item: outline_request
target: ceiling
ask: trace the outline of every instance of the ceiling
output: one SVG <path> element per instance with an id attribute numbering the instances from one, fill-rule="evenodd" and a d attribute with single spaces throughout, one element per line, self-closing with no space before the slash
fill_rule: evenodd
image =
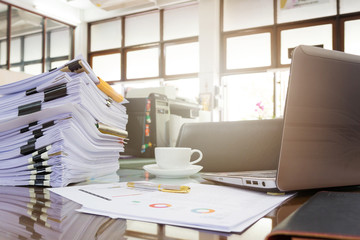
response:
<path id="1" fill-rule="evenodd" d="M 73 25 L 77 25 L 82 22 L 88 22 L 135 13 L 155 9 L 162 9 L 173 6 L 178 4 L 196 2 L 200 0 L 3 0 L 5 1 L 32 11 L 38 12 L 46 16 L 51 16 L 51 17 Z M 4 8 L 5 11 L 8 8 Z"/>

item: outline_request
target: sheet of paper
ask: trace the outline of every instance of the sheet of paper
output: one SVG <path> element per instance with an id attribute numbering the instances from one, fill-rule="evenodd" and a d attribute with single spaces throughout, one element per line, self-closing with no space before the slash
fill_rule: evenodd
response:
<path id="1" fill-rule="evenodd" d="M 166 193 L 154 190 L 154 191 L 135 189 L 126 187 L 126 183 L 118 183 L 114 184 L 81 186 L 52 189 L 50 190 L 54 192 L 79 203 L 83 205 L 82 212 L 108 216 L 115 218 L 122 218 L 174 225 L 226 232 L 236 231 L 237 232 L 242 231 L 263 216 L 287 199 L 294 195 L 271 196 L 265 193 L 223 186 L 190 183 L 191 190 L 189 194 L 171 193 Z"/>

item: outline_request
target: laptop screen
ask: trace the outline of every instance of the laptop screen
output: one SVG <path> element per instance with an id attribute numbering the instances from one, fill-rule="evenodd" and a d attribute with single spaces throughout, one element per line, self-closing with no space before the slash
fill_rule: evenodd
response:
<path id="1" fill-rule="evenodd" d="M 346 54 L 342 52 L 332 51 L 314 47 L 300 46 L 294 50 L 290 73 L 288 92 L 284 117 L 284 125 L 277 181 L 278 189 L 285 190 L 317 188 L 352 185 L 360 184 L 360 78 L 360 56 Z"/>

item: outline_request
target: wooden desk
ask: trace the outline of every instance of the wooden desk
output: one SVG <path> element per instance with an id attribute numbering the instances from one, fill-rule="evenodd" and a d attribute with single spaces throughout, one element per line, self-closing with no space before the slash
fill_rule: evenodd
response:
<path id="1" fill-rule="evenodd" d="M 0 239 L 89 239 L 201 239 L 207 240 L 218 239 L 227 239 L 231 240 L 236 239 L 263 239 L 272 229 L 275 226 L 307 200 L 316 191 L 302 192 L 262 218 L 242 233 L 232 233 L 228 234 L 152 223 L 119 219 L 112 219 L 105 217 L 79 213 L 75 210 L 81 207 L 80 205 L 55 194 L 44 188 L 8 187 L 0 187 Z M 89 180 L 78 185 L 123 181 L 148 180 L 153 177 L 140 169 L 119 169 L 116 174 L 95 179 Z M 192 179 L 195 180 L 204 181 L 200 177 L 195 175 Z"/>

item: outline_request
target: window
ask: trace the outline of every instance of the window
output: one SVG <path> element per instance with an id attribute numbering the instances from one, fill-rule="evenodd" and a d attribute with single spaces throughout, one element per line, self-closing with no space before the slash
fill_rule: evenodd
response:
<path id="1" fill-rule="evenodd" d="M 160 40 L 160 15 L 158 11 L 152 13 L 136 15 L 134 16 L 129 16 L 125 18 L 125 46 L 137 45 L 146 43 L 157 42 Z"/>
<path id="2" fill-rule="evenodd" d="M 288 69 L 280 69 L 276 71 L 274 71 L 276 84 L 275 87 L 275 117 L 283 117 L 284 112 L 285 108 L 285 102 L 287 94 L 288 82 L 290 73 Z"/>
<path id="3" fill-rule="evenodd" d="M 199 96 L 200 86 L 199 79 L 197 78 L 193 78 L 195 79 L 181 79 L 170 81 L 165 82 L 165 86 L 172 86 L 176 89 L 176 93 L 179 98 L 181 98 L 193 101 L 193 102 L 197 102 Z"/>
<path id="4" fill-rule="evenodd" d="M 320 46 L 327 49 L 333 49 L 332 32 L 332 24 L 326 24 L 324 25 L 312 26 L 308 27 L 296 28 L 281 31 L 281 64 L 290 64 L 291 60 L 291 55 L 290 53 L 292 49 L 301 44 L 306 45 L 313 45 Z"/>
<path id="5" fill-rule="evenodd" d="M 8 6 L 4 4 L 0 3 L 0 9 L 1 23 L 2 23 L 0 26 L 0 69 L 5 68 L 7 68 L 7 30 L 8 12 Z"/>
<path id="6" fill-rule="evenodd" d="M 103 55 L 93 57 L 92 62 L 92 67 L 94 71 L 99 77 L 105 81 L 112 81 L 119 80 L 121 77 L 121 68 L 120 70 L 121 62 L 121 57 L 120 53 L 115 53 L 111 54 Z"/>
<path id="7" fill-rule="evenodd" d="M 227 69 L 236 69 L 258 67 L 267 66 L 271 65 L 271 33 L 259 33 L 261 34 L 256 34 L 240 36 L 236 37 L 228 38 L 226 44 L 227 51 L 226 52 L 226 57 Z"/>
<path id="8" fill-rule="evenodd" d="M 108 49 L 119 48 L 121 47 L 121 41 L 122 37 L 121 33 L 122 27 L 122 23 L 121 18 L 117 20 L 91 25 L 91 45 L 90 50 L 92 51 L 96 51 Z"/>
<path id="9" fill-rule="evenodd" d="M 21 49 L 22 49 L 21 45 L 22 39 L 18 37 L 16 38 L 11 38 L 10 58 L 10 64 L 11 62 L 12 66 L 19 65 L 21 64 L 22 57 L 22 53 Z"/>
<path id="10" fill-rule="evenodd" d="M 345 37 L 344 44 L 344 52 L 354 54 L 360 55 L 360 19 L 357 20 L 345 21 L 344 26 L 344 39 Z"/>
<path id="11" fill-rule="evenodd" d="M 1 18 L 0 31 L 0 68 L 9 69 L 15 71 L 20 71 L 32 74 L 38 74 L 51 69 L 52 63 L 67 60 L 73 57 L 73 27 L 59 22 L 38 14 L 32 13 L 14 6 L 0 3 L 0 14 Z M 9 20 L 11 23 L 10 29 L 7 29 L 7 23 Z M 7 12 L 9 8 L 11 12 L 11 20 Z M 8 40 L 8 32 L 12 34 Z M 7 49 L 10 44 L 10 50 Z"/>
<path id="12" fill-rule="evenodd" d="M 175 86 L 179 95 L 188 98 L 197 99 L 199 96 L 200 83 L 198 78 L 199 68 L 199 45 L 198 41 L 199 27 L 198 4 L 185 4 L 168 7 L 160 10 L 153 10 L 105 20 L 89 23 L 90 49 L 88 56 L 89 61 L 96 74 L 114 86 L 120 92 L 126 93 L 128 89 L 139 87 Z M 101 44 L 103 38 L 111 38 L 108 44 Z M 191 91 L 185 88 L 187 83 L 191 83 L 192 87 Z"/>
<path id="13" fill-rule="evenodd" d="M 243 29 L 251 28 L 270 25 L 274 24 L 273 1 L 265 0 L 256 0 L 258 1 L 250 0 L 241 0 L 243 1 L 235 0 L 224 0 L 224 22 L 223 31 L 229 31 Z"/>
<path id="14" fill-rule="evenodd" d="M 165 60 L 166 71 L 166 75 L 186 74 L 189 73 L 197 73 L 199 70 L 199 46 L 197 41 L 192 43 L 179 44 L 173 45 L 169 45 L 165 47 L 166 61 Z"/>
<path id="15" fill-rule="evenodd" d="M 52 66 L 57 65 L 61 62 L 71 59 L 73 54 L 71 50 L 72 46 L 72 28 L 68 26 L 58 22 L 48 19 L 47 22 L 47 32 L 46 37 L 47 35 L 46 54 L 46 66 L 47 64 L 46 71 L 52 69 L 51 65 Z M 56 62 L 58 64 L 52 64 Z"/>
<path id="16" fill-rule="evenodd" d="M 356 0 L 340 0 L 340 13 L 343 14 L 355 12 L 359 12 L 360 10 L 360 1 Z"/>
<path id="17" fill-rule="evenodd" d="M 69 34 L 69 30 L 67 29 L 60 29 L 58 30 L 53 30 L 48 33 L 50 37 L 50 57 L 53 58 L 65 55 L 69 55 L 69 51 L 70 49 L 69 45 L 70 43 Z"/>
<path id="18" fill-rule="evenodd" d="M 164 11 L 164 33 L 163 40 L 169 40 L 190 37 L 194 36 L 198 36 L 199 30 L 199 21 L 197 12 L 198 12 L 198 5 L 191 5 L 184 7 L 171 9 Z"/>
<path id="19" fill-rule="evenodd" d="M 159 64 L 158 60 L 159 52 L 158 48 L 150 48 L 146 49 L 134 51 L 131 51 L 127 52 L 127 69 L 126 67 L 127 78 L 130 79 L 146 78 L 153 77 L 158 77 L 159 73 L 158 68 Z"/>
<path id="20" fill-rule="evenodd" d="M 298 0 L 290 1 L 275 0 L 271 1 L 255 0 L 250 1 L 222 0 L 222 7 L 221 46 L 220 73 L 223 104 L 222 120 L 233 120 L 267 118 L 282 117 L 284 111 L 291 59 L 292 50 L 299 45 L 313 45 L 329 49 L 343 50 L 350 53 L 360 54 L 360 12 L 360 5 L 358 0 L 312 0 L 302 1 Z M 351 15 L 342 15 L 346 13 L 351 13 Z"/>
<path id="21" fill-rule="evenodd" d="M 0 40 L 0 68 L 6 68 L 7 58 L 7 47 L 6 40 L 2 40 L 1 42 Z"/>
<path id="22" fill-rule="evenodd" d="M 245 74 L 229 76 L 223 78 L 223 83 L 225 90 L 225 96 L 226 106 L 225 112 L 227 121 L 255 119 L 264 119 L 273 117 L 274 101 L 274 80 L 273 73 L 269 73 L 263 73 Z"/>
<path id="23" fill-rule="evenodd" d="M 283 23 L 311 19 L 329 16 L 336 15 L 336 0 L 317 0 L 297 1 L 299 0 L 293 1 L 284 1 L 278 0 L 277 6 L 278 6 L 277 13 L 278 11 L 277 19 L 277 23 Z"/>
<path id="24" fill-rule="evenodd" d="M 35 34 L 29 35 L 24 37 L 24 61 L 28 61 L 37 60 L 42 58 L 42 34 L 40 33 Z"/>

